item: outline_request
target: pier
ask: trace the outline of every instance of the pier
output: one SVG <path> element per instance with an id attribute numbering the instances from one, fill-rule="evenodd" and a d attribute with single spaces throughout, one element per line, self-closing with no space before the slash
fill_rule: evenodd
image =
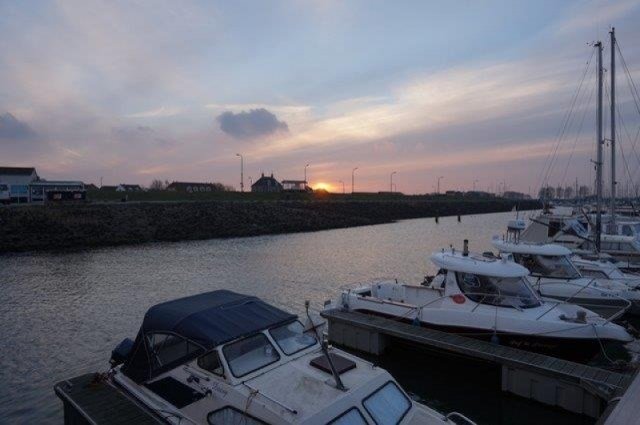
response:
<path id="1" fill-rule="evenodd" d="M 557 358 L 491 343 L 463 336 L 430 329 L 394 320 L 361 313 L 333 309 L 321 313 L 329 322 L 329 340 L 333 343 L 357 350 L 377 355 L 382 354 L 387 346 L 394 341 L 407 342 L 432 350 L 459 355 L 480 361 L 494 363 L 501 368 L 502 379 L 501 386 L 504 391 L 549 405 L 556 406 L 572 412 L 598 418 L 604 413 L 608 403 L 623 394 L 632 381 L 631 376 Z M 640 380 L 636 384 L 640 393 Z"/>
<path id="2" fill-rule="evenodd" d="M 146 425 L 154 425 L 167 423 L 154 416 L 133 399 L 127 396 L 120 390 L 98 378 L 98 374 L 90 373 L 57 383 L 54 387 L 56 395 L 63 401 L 64 411 L 64 425 L 123 425 L 127 424 Z"/>

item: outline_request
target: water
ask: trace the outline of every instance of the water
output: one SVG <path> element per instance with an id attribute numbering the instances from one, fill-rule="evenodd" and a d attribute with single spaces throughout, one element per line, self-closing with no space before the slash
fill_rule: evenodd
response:
<path id="1" fill-rule="evenodd" d="M 390 276 L 417 283 L 435 268 L 428 262 L 428 254 L 450 244 L 461 247 L 463 238 L 469 238 L 474 251 L 489 250 L 491 235 L 502 233 L 513 212 L 463 217 L 460 224 L 455 217 L 442 218 L 437 225 L 433 219 L 409 220 L 391 224 L 308 233 L 177 243 L 164 243 L 73 252 L 8 255 L 0 257 L 0 280 L 2 300 L 0 307 L 0 423 L 62 423 L 62 408 L 52 389 L 55 382 L 85 372 L 106 370 L 110 351 L 122 338 L 135 336 L 146 308 L 155 303 L 222 287 L 253 295 L 299 313 L 306 298 L 319 310 L 324 300 L 336 297 L 344 285 L 377 277 Z M 404 386 L 420 400 L 444 412 L 458 410 L 483 423 L 536 423 L 545 422 L 581 424 L 593 421 L 500 393 L 499 374 L 486 366 L 399 349 L 377 360 L 392 371 Z"/>

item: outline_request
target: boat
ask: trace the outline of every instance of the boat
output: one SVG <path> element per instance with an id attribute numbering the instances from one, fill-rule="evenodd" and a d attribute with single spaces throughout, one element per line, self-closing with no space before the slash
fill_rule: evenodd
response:
<path id="1" fill-rule="evenodd" d="M 443 250 L 432 255 L 430 260 L 440 269 L 436 275 L 425 280 L 422 285 L 410 285 L 392 279 L 370 282 L 342 292 L 339 299 L 326 308 L 338 308 L 400 320 L 430 328 L 491 341 L 505 345 L 578 361 L 588 361 L 601 351 L 604 345 L 629 343 L 633 337 L 622 327 L 589 310 L 573 304 L 546 300 L 536 292 L 527 279 L 529 272 L 526 268 L 506 258 L 501 258 L 488 254 L 469 253 L 466 241 L 463 251 Z"/>
<path id="2" fill-rule="evenodd" d="M 635 315 L 640 314 L 640 290 L 633 288 L 622 282 L 613 279 L 583 276 L 572 260 L 572 253 L 568 248 L 555 244 L 540 244 L 523 241 L 518 237 L 525 225 L 523 220 L 516 219 L 509 222 L 506 238 L 494 237 L 491 244 L 503 254 L 530 271 L 528 278 L 533 287 L 544 297 L 577 304 L 608 317 L 617 318 L 626 313 Z"/>
<path id="3" fill-rule="evenodd" d="M 166 423 L 175 424 L 335 424 L 397 423 L 402 424 L 448 424 L 454 418 L 474 423 L 455 412 L 445 416 L 412 400 L 388 372 L 357 357 L 322 343 L 316 321 L 308 314 L 304 323 L 295 316 L 257 298 L 225 290 L 219 290 L 157 304 L 148 310 L 135 340 L 126 339 L 113 351 L 108 381 L 134 399 Z"/>

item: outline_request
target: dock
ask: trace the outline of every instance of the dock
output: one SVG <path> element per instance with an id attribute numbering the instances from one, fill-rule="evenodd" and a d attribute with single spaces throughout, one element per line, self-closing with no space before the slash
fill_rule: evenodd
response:
<path id="1" fill-rule="evenodd" d="M 377 355 L 382 354 L 387 346 L 394 341 L 408 342 L 432 350 L 459 355 L 480 361 L 493 363 L 502 368 L 502 390 L 546 404 L 559 407 L 569 411 L 597 418 L 603 414 L 609 401 L 621 395 L 631 383 L 632 379 L 630 375 L 610 371 L 537 353 L 499 345 L 460 335 L 434 330 L 395 320 L 367 314 L 336 309 L 331 309 L 321 313 L 329 322 L 329 340 L 333 343 L 357 350 Z M 640 381 L 638 381 L 638 390 L 640 395 Z"/>
<path id="2" fill-rule="evenodd" d="M 128 397 L 120 390 L 98 378 L 98 374 L 90 373 L 57 383 L 54 387 L 56 395 L 63 401 L 64 411 L 64 425 L 122 425 L 126 424 L 149 425 L 154 425 L 166 423 L 147 410 L 133 399 Z"/>

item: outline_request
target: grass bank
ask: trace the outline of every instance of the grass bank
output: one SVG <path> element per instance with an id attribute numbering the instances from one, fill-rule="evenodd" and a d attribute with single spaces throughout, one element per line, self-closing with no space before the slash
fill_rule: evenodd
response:
<path id="1" fill-rule="evenodd" d="M 340 199 L 330 198 L 322 200 L 209 200 L 137 202 L 95 202 L 83 204 L 35 205 L 6 207 L 0 208 L 0 252 L 11 252 L 93 247 L 163 241 L 176 241 L 247 236 L 282 233 L 312 231 L 385 223 L 402 219 L 509 211 L 518 203 L 521 210 L 540 208 L 538 201 L 443 199 L 426 199 L 418 197 L 399 197 L 391 199 Z"/>

